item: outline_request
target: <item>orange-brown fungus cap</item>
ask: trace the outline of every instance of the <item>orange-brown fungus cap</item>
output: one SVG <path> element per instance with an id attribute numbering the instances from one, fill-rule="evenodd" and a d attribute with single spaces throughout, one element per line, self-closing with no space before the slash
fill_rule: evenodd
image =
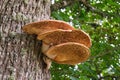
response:
<path id="1" fill-rule="evenodd" d="M 74 65 L 87 60 L 90 55 L 90 53 L 89 48 L 88 48 L 82 44 L 71 42 L 67 42 L 69 43 L 65 43 L 57 45 L 52 47 L 45 53 L 46 55 L 47 56 L 57 63 L 62 64 L 67 64 Z"/>
<path id="2" fill-rule="evenodd" d="M 69 42 L 74 42 L 83 44 L 88 47 L 92 46 L 91 45 L 91 40 L 88 34 L 81 30 L 57 30 L 49 32 L 42 34 L 38 35 L 37 39 L 41 40 L 45 43 L 49 45 L 50 44 L 56 45 L 59 44 Z"/>
<path id="3" fill-rule="evenodd" d="M 58 29 L 69 30 L 73 30 L 74 28 L 70 25 L 63 21 L 57 20 L 42 20 L 44 21 L 35 22 L 28 24 L 24 26 L 23 27 L 23 31 L 28 33 L 29 34 L 37 34 L 37 35 L 45 32 Z"/>

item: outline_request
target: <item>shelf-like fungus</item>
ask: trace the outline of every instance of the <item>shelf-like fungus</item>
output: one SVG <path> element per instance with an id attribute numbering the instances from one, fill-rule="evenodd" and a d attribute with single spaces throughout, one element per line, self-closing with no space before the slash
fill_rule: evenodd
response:
<path id="1" fill-rule="evenodd" d="M 63 43 L 70 42 L 74 42 L 78 43 L 83 44 L 88 47 L 92 46 L 91 45 L 91 41 L 89 35 L 84 32 L 85 31 L 79 30 L 57 30 L 49 32 L 42 34 L 38 35 L 37 39 L 44 41 L 43 42 L 43 46 L 46 46 L 46 47 L 42 47 L 46 49 L 43 49 L 43 51 L 47 50 L 47 46 L 48 46 L 49 49 L 49 46 L 57 45 Z"/>
<path id="2" fill-rule="evenodd" d="M 73 42 L 66 42 L 68 43 L 64 43 L 51 47 L 45 54 L 45 55 L 54 61 L 60 64 L 65 64 L 74 65 L 87 60 L 90 54 L 89 48 L 88 48 L 82 44 L 77 43 Z"/>
<path id="3" fill-rule="evenodd" d="M 63 21 L 57 20 L 44 20 L 42 21 L 30 23 L 24 26 L 23 27 L 23 31 L 29 34 L 36 34 L 36 35 L 45 33 L 51 31 L 58 29 L 69 30 L 74 30 L 74 28 L 70 25 L 67 23 Z"/>
<path id="4" fill-rule="evenodd" d="M 48 69 L 50 68 L 51 60 L 57 62 L 55 63 L 64 64 L 74 65 L 87 60 L 90 54 L 89 48 L 91 47 L 91 40 L 88 34 L 81 30 L 77 30 L 75 29 L 70 25 L 65 22 L 58 20 L 43 20 L 43 21 L 31 23 L 24 26 L 23 27 L 23 31 L 29 34 L 36 34 L 38 40 L 42 40 L 42 50 L 43 54 L 47 57 L 43 57 L 43 59 L 47 65 L 46 69 L 47 68 Z"/>

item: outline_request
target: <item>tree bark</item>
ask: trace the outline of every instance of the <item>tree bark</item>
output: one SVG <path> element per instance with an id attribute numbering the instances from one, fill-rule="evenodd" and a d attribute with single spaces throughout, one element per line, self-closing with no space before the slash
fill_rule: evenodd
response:
<path id="1" fill-rule="evenodd" d="M 48 19 L 50 18 L 50 1 L 48 0 L 0 0 L 0 80 L 50 80 L 50 73 L 45 71 L 44 66 L 45 68 L 44 63 L 42 59 L 42 55 L 40 50 L 41 46 L 41 42 L 36 40 L 36 36 L 34 35 L 30 35 L 23 33 L 22 28 L 22 26 L 26 24 L 27 23 Z M 37 55 L 37 56 L 35 55 L 36 53 Z"/>

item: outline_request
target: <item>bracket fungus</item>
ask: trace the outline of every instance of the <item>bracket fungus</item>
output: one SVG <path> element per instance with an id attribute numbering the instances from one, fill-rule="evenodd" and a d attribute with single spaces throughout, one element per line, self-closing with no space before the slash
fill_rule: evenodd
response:
<path id="1" fill-rule="evenodd" d="M 56 30 L 57 29 L 70 30 L 74 30 L 74 28 L 70 25 L 67 23 L 63 21 L 55 20 L 44 20 L 42 21 L 30 23 L 24 26 L 23 27 L 23 31 L 29 34 L 37 34 L 35 35 L 46 33 L 50 31 Z"/>
<path id="2" fill-rule="evenodd" d="M 74 65 L 84 61 L 87 59 L 88 59 L 88 58 L 90 54 L 89 48 L 85 46 L 82 44 L 77 43 L 73 42 L 67 42 L 65 43 L 61 43 L 63 44 L 56 45 L 50 48 L 45 54 L 47 56 L 54 61 L 61 64 L 67 64 Z"/>
<path id="3" fill-rule="evenodd" d="M 42 40 L 43 42 L 43 47 L 44 46 L 45 46 L 47 47 L 57 45 L 63 43 L 70 42 L 74 42 L 78 43 L 83 44 L 88 47 L 92 46 L 91 45 L 91 41 L 89 35 L 84 32 L 85 31 L 79 30 L 56 30 L 42 34 L 39 34 L 37 38 L 38 40 Z M 45 49 L 44 48 L 44 47 L 42 48 L 44 49 L 42 50 L 45 51 L 47 50 Z"/>
<path id="4" fill-rule="evenodd" d="M 48 69 L 50 68 L 50 64 L 52 64 L 49 62 L 53 61 L 60 64 L 65 64 L 74 65 L 82 62 L 87 60 L 90 54 L 90 50 L 89 49 L 91 46 L 91 40 L 89 35 L 83 31 L 81 30 L 77 30 L 70 25 L 63 21 L 57 20 L 42 20 L 44 21 L 35 22 L 28 24 L 24 26 L 23 27 L 23 31 L 29 34 L 36 34 L 38 40 L 42 40 L 42 50 L 43 54 L 47 57 L 43 57 L 43 59 L 47 65 L 46 69 L 47 68 Z"/>

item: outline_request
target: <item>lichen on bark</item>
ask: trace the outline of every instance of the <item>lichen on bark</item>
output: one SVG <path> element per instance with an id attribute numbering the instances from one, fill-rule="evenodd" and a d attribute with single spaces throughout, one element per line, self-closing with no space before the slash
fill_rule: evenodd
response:
<path id="1" fill-rule="evenodd" d="M 28 35 L 22 32 L 22 26 L 26 24 L 31 22 L 43 20 L 51 18 L 50 17 L 50 2 L 44 2 L 44 0 L 1 0 L 0 3 L 0 80 L 48 80 L 50 79 L 50 75 L 49 72 L 45 72 L 43 64 L 44 64 L 41 58 L 41 53 L 40 51 L 41 45 L 40 41 L 37 41 L 35 37 L 35 35 Z M 39 53 L 38 58 L 33 54 L 38 53 Z M 39 62 L 38 60 L 39 58 Z"/>

